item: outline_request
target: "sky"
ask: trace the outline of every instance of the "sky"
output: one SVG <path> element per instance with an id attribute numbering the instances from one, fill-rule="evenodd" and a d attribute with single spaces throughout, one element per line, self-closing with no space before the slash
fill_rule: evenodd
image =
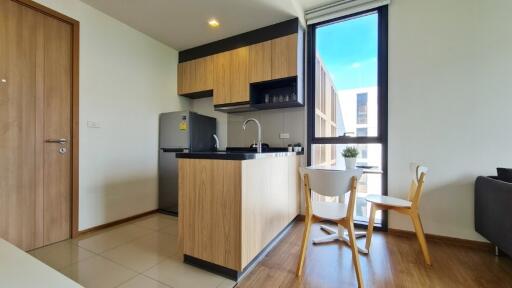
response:
<path id="1" fill-rule="evenodd" d="M 372 14 L 324 26 L 317 28 L 316 35 L 316 44 L 317 52 L 322 59 L 334 82 L 337 90 L 341 90 L 352 89 L 377 85 L 377 48 L 378 41 L 377 22 L 378 18 L 377 14 Z"/>

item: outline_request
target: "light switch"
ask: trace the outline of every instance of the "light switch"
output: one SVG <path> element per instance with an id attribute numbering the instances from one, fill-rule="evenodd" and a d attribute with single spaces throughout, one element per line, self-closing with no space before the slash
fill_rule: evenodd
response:
<path id="1" fill-rule="evenodd" d="M 280 139 L 288 139 L 290 138 L 290 134 L 288 133 L 280 133 L 279 136 Z"/>
<path id="2" fill-rule="evenodd" d="M 91 121 L 87 121 L 87 127 L 90 128 L 100 128 L 100 124 L 99 122 Z"/>

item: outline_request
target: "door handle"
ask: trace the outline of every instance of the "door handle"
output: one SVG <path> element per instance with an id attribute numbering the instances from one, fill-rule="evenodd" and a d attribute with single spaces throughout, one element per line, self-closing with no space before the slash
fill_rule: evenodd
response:
<path id="1" fill-rule="evenodd" d="M 68 140 L 63 138 L 59 139 L 48 139 L 44 142 L 49 143 L 53 143 L 64 144 L 68 142 Z"/>

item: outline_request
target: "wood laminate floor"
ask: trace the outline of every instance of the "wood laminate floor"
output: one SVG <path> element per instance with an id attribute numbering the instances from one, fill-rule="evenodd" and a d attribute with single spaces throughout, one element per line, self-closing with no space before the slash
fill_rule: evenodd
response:
<path id="1" fill-rule="evenodd" d="M 422 255 L 416 238 L 380 232 L 374 232 L 370 254 L 366 256 L 359 254 L 366 287 L 512 287 L 512 260 L 507 256 L 495 257 L 492 252 L 483 249 L 444 243 L 437 240 L 428 241 L 433 267 L 427 267 L 424 263 Z M 358 287 L 351 259 L 351 253 L 349 247 L 339 242 L 319 245 L 309 245 L 305 263 L 304 275 L 300 278 L 295 277 L 295 270 L 298 258 L 304 223 L 300 221 L 295 223 L 290 230 L 284 237 L 260 263 L 241 280 L 236 287 Z M 318 223 L 312 226 L 311 238 L 325 234 L 320 229 Z M 364 246 L 364 237 L 358 242 Z"/>

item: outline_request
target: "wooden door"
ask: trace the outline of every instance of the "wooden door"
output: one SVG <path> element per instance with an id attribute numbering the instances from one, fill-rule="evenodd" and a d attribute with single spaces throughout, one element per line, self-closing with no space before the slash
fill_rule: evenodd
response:
<path id="1" fill-rule="evenodd" d="M 36 31 L 38 24 L 38 14 L 32 10 L 7 0 L 0 0 L 0 44 L 1 48 L 0 63 L 0 132 L 0 237 L 26 250 L 41 245 L 42 238 L 35 235 L 36 229 L 42 229 L 38 210 L 42 195 L 37 193 L 37 181 L 36 158 L 37 153 L 35 133 L 37 124 L 35 112 L 36 108 L 36 56 L 37 44 Z"/>
<path id="2" fill-rule="evenodd" d="M 61 138 L 70 139 L 71 123 L 71 25 L 58 20 L 10 0 L 0 0 L 0 236 L 24 250 L 28 250 L 68 238 L 70 234 L 70 200 L 71 196 L 70 147 L 68 143 L 45 143 L 46 139 Z M 67 149 L 64 154 L 59 152 L 60 145 Z"/>
<path id="3" fill-rule="evenodd" d="M 271 41 L 265 41 L 265 42 L 254 44 L 249 46 L 249 82 L 253 83 L 271 80 L 272 79 L 271 70 L 272 56 Z"/>
<path id="4" fill-rule="evenodd" d="M 71 147 L 70 143 L 71 135 L 71 88 L 72 30 L 72 26 L 50 17 L 44 17 L 44 33 L 43 37 L 44 47 L 44 79 L 43 77 L 44 87 L 42 93 L 43 98 L 44 148 L 44 186 L 44 206 L 43 210 L 44 226 L 44 245 L 70 238 L 71 188 Z M 53 140 L 66 140 L 58 144 Z"/>
<path id="5" fill-rule="evenodd" d="M 278 38 L 272 40 L 272 79 L 276 79 L 289 77 L 297 75 L 297 56 L 298 44 L 297 40 L 298 34 L 295 33 L 290 35 Z"/>

